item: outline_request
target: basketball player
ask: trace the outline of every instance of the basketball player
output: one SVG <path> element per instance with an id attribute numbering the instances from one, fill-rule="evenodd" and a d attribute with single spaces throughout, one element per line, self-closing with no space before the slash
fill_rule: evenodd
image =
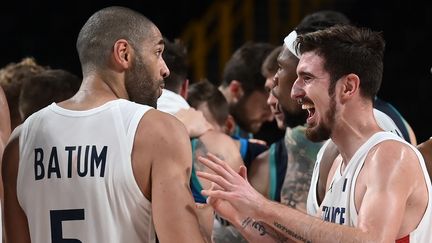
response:
<path id="1" fill-rule="evenodd" d="M 238 174 L 226 166 L 224 162 L 211 155 L 200 160 L 216 172 L 216 176 L 204 173 L 198 175 L 217 183 L 213 190 L 203 191 L 217 212 L 225 217 L 236 226 L 249 241 L 271 242 L 289 239 L 306 242 L 432 242 L 432 232 L 429 224 L 432 219 L 432 186 L 422 157 L 417 149 L 392 133 L 381 131 L 373 115 L 373 99 L 380 86 L 382 76 L 383 64 L 384 41 L 378 33 L 350 26 L 337 26 L 306 34 L 298 38 L 297 48 L 301 56 L 297 70 L 298 78 L 294 84 L 291 97 L 297 100 L 309 112 L 307 135 L 311 141 L 320 141 L 331 138 L 342 156 L 342 160 L 328 177 L 332 179 L 320 208 L 319 218 L 304 214 L 298 211 L 268 200 L 253 189 L 247 181 L 246 172 L 243 166 Z"/>
<path id="2" fill-rule="evenodd" d="M 139 13 L 123 7 L 108 7 L 93 14 L 80 31 L 77 41 L 77 48 L 83 71 L 83 82 L 78 92 L 70 99 L 47 107 L 29 117 L 19 131 L 15 130 L 5 151 L 2 168 L 5 190 L 5 210 L 6 236 L 8 242 L 34 242 L 38 243 L 57 242 L 155 242 L 155 230 L 160 242 L 204 242 L 198 223 L 195 207 L 189 184 L 191 169 L 191 148 L 187 132 L 183 125 L 172 116 L 153 109 L 163 86 L 163 78 L 170 74 L 162 57 L 164 46 L 162 35 L 154 24 Z"/>

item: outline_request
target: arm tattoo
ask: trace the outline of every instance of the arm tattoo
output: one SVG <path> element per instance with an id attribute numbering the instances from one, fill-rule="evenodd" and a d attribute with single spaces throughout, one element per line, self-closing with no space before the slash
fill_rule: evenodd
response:
<path id="1" fill-rule="evenodd" d="M 297 240 L 301 240 L 299 241 L 307 243 L 312 243 L 312 241 L 304 238 L 300 235 L 299 235 L 291 230 L 287 228 L 283 225 L 277 222 L 274 222 L 274 226 L 278 229 L 282 231 Z"/>
<path id="2" fill-rule="evenodd" d="M 263 222 L 259 221 L 256 221 L 249 217 L 247 217 L 242 223 L 242 227 L 245 229 L 249 226 L 261 236 L 268 236 L 275 240 L 276 242 L 281 243 L 287 242 L 287 237 L 285 237 L 277 232 L 268 225 Z"/>

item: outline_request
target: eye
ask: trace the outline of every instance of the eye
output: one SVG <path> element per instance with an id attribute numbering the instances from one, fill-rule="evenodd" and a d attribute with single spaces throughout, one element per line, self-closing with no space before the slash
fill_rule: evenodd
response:
<path id="1" fill-rule="evenodd" d="M 158 57 L 162 55 L 163 51 L 163 49 L 158 49 L 156 52 L 156 54 Z"/>
<path id="2" fill-rule="evenodd" d="M 303 80 L 305 84 L 307 84 L 311 82 L 313 80 L 312 77 L 308 76 L 303 76 Z"/>

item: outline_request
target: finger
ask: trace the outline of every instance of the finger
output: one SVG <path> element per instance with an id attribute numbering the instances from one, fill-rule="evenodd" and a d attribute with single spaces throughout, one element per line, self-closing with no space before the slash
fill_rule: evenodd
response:
<path id="1" fill-rule="evenodd" d="M 213 189 L 209 189 L 212 190 L 231 190 L 232 188 L 232 184 L 222 177 L 218 175 L 213 174 L 199 171 L 196 172 L 196 173 L 198 177 L 209 180 L 210 181 L 214 183 L 215 183 L 215 185 Z M 216 189 L 216 186 L 218 186 L 218 189 Z"/>
<path id="2" fill-rule="evenodd" d="M 226 162 L 220 159 L 212 153 L 208 152 L 207 155 L 208 158 L 212 161 L 216 163 L 220 166 L 225 169 L 225 171 L 232 175 L 237 175 L 237 172 L 232 169 Z"/>
<path id="3" fill-rule="evenodd" d="M 229 202 L 233 199 L 232 198 L 233 193 L 231 192 L 219 190 L 203 190 L 202 189 L 201 194 L 208 197 L 212 199 L 208 200 L 209 204 L 211 204 L 218 200 L 219 199 L 225 200 Z"/>
<path id="4" fill-rule="evenodd" d="M 212 186 L 208 189 L 211 190 L 222 190 L 224 189 L 216 184 L 217 183 L 212 182 L 211 185 Z"/>
<path id="5" fill-rule="evenodd" d="M 245 179 L 247 181 L 248 181 L 247 174 L 247 169 L 246 167 L 242 165 L 241 167 L 240 165 L 239 174 L 239 175 Z"/>

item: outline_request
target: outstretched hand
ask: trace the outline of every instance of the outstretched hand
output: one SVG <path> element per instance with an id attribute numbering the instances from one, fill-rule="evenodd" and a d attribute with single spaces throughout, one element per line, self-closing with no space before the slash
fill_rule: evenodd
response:
<path id="1" fill-rule="evenodd" d="M 247 172 L 246 167 L 241 166 L 238 173 L 232 169 L 229 165 L 212 154 L 208 152 L 207 157 L 199 157 L 198 160 L 213 171 L 216 173 L 212 174 L 204 172 L 197 172 L 197 175 L 216 184 L 207 190 L 203 190 L 202 194 L 209 197 L 208 201 L 219 215 L 234 224 L 241 225 L 241 221 L 247 217 L 253 217 L 259 209 L 261 204 L 266 200 L 264 197 L 251 186 L 247 179 Z"/>

